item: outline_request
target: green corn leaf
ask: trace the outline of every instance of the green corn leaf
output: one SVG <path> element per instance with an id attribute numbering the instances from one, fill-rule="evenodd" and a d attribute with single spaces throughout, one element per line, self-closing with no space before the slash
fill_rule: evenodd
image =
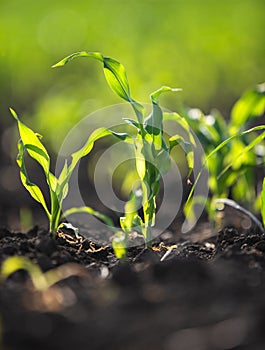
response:
<path id="1" fill-rule="evenodd" d="M 159 181 L 161 177 L 161 176 L 160 172 L 154 182 L 151 183 L 151 191 L 149 192 L 152 192 L 152 196 L 156 196 L 158 194 L 160 187 L 160 181 Z M 165 170 L 168 171 L 168 169 Z"/>
<path id="2" fill-rule="evenodd" d="M 175 135 L 169 138 L 169 151 L 171 152 L 174 147 L 184 143 L 184 138 L 182 136 L 178 135 Z"/>
<path id="3" fill-rule="evenodd" d="M 265 83 L 256 86 L 255 88 L 248 91 L 237 101 L 233 108 L 231 116 L 231 121 L 230 134 L 234 133 L 246 123 L 250 118 L 257 117 L 263 114 L 265 110 Z"/>
<path id="4" fill-rule="evenodd" d="M 265 179 L 264 177 L 263 183 L 261 195 L 261 212 L 262 220 L 264 228 L 265 228 Z"/>
<path id="5" fill-rule="evenodd" d="M 87 52 L 83 51 L 81 52 L 73 53 L 62 60 L 56 64 L 52 66 L 54 68 L 63 66 L 73 59 L 80 57 L 89 57 L 94 58 L 102 62 L 105 76 L 108 83 L 112 90 L 119 96 L 131 104 L 135 112 L 140 123 L 142 123 L 142 114 L 143 106 L 132 98 L 130 94 L 130 90 L 128 81 L 125 69 L 123 65 L 119 62 L 109 57 L 104 57 L 101 53 L 97 52 Z"/>
<path id="6" fill-rule="evenodd" d="M 58 178 L 58 184 L 61 185 L 64 181 L 67 176 L 68 172 L 68 168 L 67 161 L 66 159 L 65 162 L 60 174 Z"/>
<path id="7" fill-rule="evenodd" d="M 174 146 L 180 145 L 184 151 L 186 155 L 186 158 L 188 166 L 188 177 L 190 176 L 193 170 L 194 166 L 194 153 L 193 148 L 190 142 L 184 141 L 183 137 L 182 137 L 178 135 L 174 135 L 169 139 L 170 153 Z"/>
<path id="8" fill-rule="evenodd" d="M 170 92 L 175 92 L 182 91 L 182 89 L 176 88 L 171 88 L 167 86 L 164 86 L 160 88 L 151 94 L 150 96 L 153 103 L 158 104 L 158 99 L 161 94 L 167 92 L 172 91 Z"/>
<path id="9" fill-rule="evenodd" d="M 130 125 L 134 127 L 139 131 L 141 130 L 141 126 L 140 123 L 139 123 L 132 119 L 128 118 L 123 118 L 124 121 Z"/>
<path id="10" fill-rule="evenodd" d="M 189 228 L 193 227 L 196 222 L 196 214 L 194 210 L 195 206 L 196 205 L 200 205 L 204 207 L 205 205 L 207 206 L 208 205 L 207 200 L 207 198 L 203 196 L 196 196 L 191 203 L 191 201 L 186 202 L 185 206 L 184 207 L 184 212 L 186 219 L 183 225 L 184 231 L 184 233 L 188 231 L 190 229 Z"/>
<path id="11" fill-rule="evenodd" d="M 238 161 L 241 157 L 245 155 L 251 150 L 259 143 L 265 138 L 265 133 L 262 133 L 256 137 L 253 141 L 246 146 L 245 146 L 241 152 L 234 155 L 233 158 L 225 168 L 221 171 L 217 177 L 218 180 L 231 168 L 236 161 Z"/>
<path id="12" fill-rule="evenodd" d="M 54 235 L 58 227 L 61 215 L 61 212 L 62 194 L 56 195 L 58 194 L 50 189 L 51 210 L 51 211 L 50 230 Z"/>
<path id="13" fill-rule="evenodd" d="M 22 142 L 23 141 L 19 141 L 18 144 L 18 150 L 17 163 L 20 169 L 20 175 L 21 181 L 23 185 L 28 191 L 33 198 L 42 205 L 48 217 L 50 217 L 50 213 L 48 209 L 43 195 L 42 192 L 39 187 L 30 181 L 27 173 L 24 161 L 24 157 L 25 147 Z"/>
<path id="14" fill-rule="evenodd" d="M 189 178 L 193 170 L 194 166 L 194 154 L 192 146 L 189 142 L 184 142 L 183 147 L 184 150 L 186 155 L 186 158 L 188 166 L 188 178 Z"/>
<path id="15" fill-rule="evenodd" d="M 156 136 L 157 135 L 162 135 L 163 129 L 162 123 L 163 121 L 163 113 L 159 105 L 159 101 L 158 101 L 161 94 L 169 91 L 173 92 L 181 90 L 179 89 L 175 89 L 165 86 L 164 86 L 154 92 L 150 95 L 151 100 L 153 109 L 151 114 L 144 120 L 145 128 L 149 134 Z M 161 147 L 161 136 L 160 138 L 156 138 L 156 143 L 158 143 L 158 147 Z"/>
<path id="16" fill-rule="evenodd" d="M 111 134 L 119 139 L 128 143 L 133 144 L 133 139 L 129 134 L 125 133 L 118 133 L 110 130 Z"/>
<path id="17" fill-rule="evenodd" d="M 144 203 L 143 208 L 145 220 L 145 227 L 148 228 L 149 228 L 155 225 L 155 218 L 156 212 L 155 214 L 156 204 L 156 200 L 155 196 L 149 196 L 148 200 Z M 146 236 L 146 233 L 145 234 Z"/>
<path id="18" fill-rule="evenodd" d="M 142 194 L 141 190 L 132 190 L 130 194 L 130 199 L 126 202 L 124 210 L 125 211 L 125 215 L 120 222 L 122 227 L 125 232 L 129 232 L 133 229 L 134 223 L 139 223 L 142 221 L 141 220 L 138 216 L 138 210 L 141 206 L 142 198 Z"/>
<path id="19" fill-rule="evenodd" d="M 72 60 L 79 57 L 89 57 L 94 58 L 102 62 L 103 64 L 105 76 L 107 81 L 114 92 L 127 101 L 131 101 L 130 91 L 126 73 L 124 66 L 117 61 L 109 57 L 104 57 L 101 53 L 97 52 L 87 52 L 83 51 L 81 52 L 73 53 L 62 60 L 56 64 L 52 66 L 54 68 L 63 66 Z"/>
<path id="20" fill-rule="evenodd" d="M 64 211 L 63 216 L 66 217 L 73 214 L 80 213 L 84 213 L 92 215 L 97 218 L 101 220 L 105 223 L 110 227 L 114 227 L 114 223 L 113 223 L 112 219 L 107 216 L 96 211 L 90 207 L 86 206 L 81 206 L 83 207 L 75 207 Z"/>
<path id="21" fill-rule="evenodd" d="M 56 190 L 58 186 L 58 181 L 56 177 L 50 172 L 48 172 L 48 183 L 50 187 L 50 189 L 54 192 L 56 192 Z"/>
<path id="22" fill-rule="evenodd" d="M 104 69 L 105 76 L 107 81 L 114 92 L 122 98 L 129 102 L 133 101 L 130 94 L 130 90 L 128 81 L 125 69 L 123 65 L 117 61 L 111 58 L 107 57 L 103 57 Z"/>
<path id="23" fill-rule="evenodd" d="M 152 112 L 144 121 L 145 129 L 147 132 L 148 133 L 153 136 L 161 135 L 162 133 L 163 128 L 162 124 L 163 120 L 163 113 L 161 109 L 158 104 L 154 103 L 153 104 L 153 108 Z"/>
<path id="24" fill-rule="evenodd" d="M 219 112 L 215 110 L 212 111 L 210 115 L 205 116 L 198 108 L 195 113 L 196 113 L 197 117 L 193 119 L 186 111 L 184 119 L 188 121 L 189 125 L 198 137 L 204 146 L 208 149 L 212 149 L 227 137 L 228 137 L 227 132 L 228 127 L 225 120 Z"/>
<path id="25" fill-rule="evenodd" d="M 33 285 L 37 291 L 44 291 L 56 283 L 62 280 L 71 276 L 83 275 L 83 271 L 78 267 L 67 264 L 62 265 L 56 268 L 51 269 L 47 272 L 43 273 L 37 264 L 33 263 L 32 261 L 27 258 L 20 256 L 13 256 L 6 259 L 3 263 L 1 267 L 0 275 L 0 279 L 3 281 L 15 272 L 19 270 L 23 270 L 27 271 L 32 281 Z"/>
<path id="26" fill-rule="evenodd" d="M 52 68 L 54 68 L 61 67 L 65 65 L 72 60 L 76 58 L 83 57 L 91 57 L 96 59 L 102 62 L 103 62 L 103 57 L 101 53 L 97 52 L 87 52 L 83 51 L 81 52 L 77 52 L 70 55 L 66 57 L 57 63 L 52 66 Z"/>
<path id="27" fill-rule="evenodd" d="M 3 280 L 7 279 L 10 275 L 19 270 L 26 270 L 29 274 L 36 289 L 39 290 L 43 290 L 47 288 L 47 282 L 45 277 L 41 270 L 37 265 L 33 263 L 27 258 L 19 256 L 14 256 L 7 258 L 3 263 L 1 269 L 1 279 Z"/>
<path id="28" fill-rule="evenodd" d="M 159 181 L 162 175 L 167 173 L 169 171 L 171 164 L 170 155 L 168 151 L 163 148 L 160 148 L 162 149 L 158 152 L 157 153 L 154 164 L 156 169 L 158 170 L 157 173 L 156 177 L 153 179 L 153 183 L 151 186 L 151 188 L 154 183 L 158 182 L 159 185 Z"/>
<path id="29" fill-rule="evenodd" d="M 195 146 L 196 144 L 190 127 L 188 122 L 187 122 L 185 118 L 174 112 L 168 113 L 170 112 L 164 112 L 163 114 L 163 118 L 164 122 L 168 121 L 172 121 L 177 123 L 178 125 L 182 127 L 185 132 L 187 133 L 188 139 L 191 144 Z"/>
<path id="30" fill-rule="evenodd" d="M 17 115 L 13 109 L 10 109 L 11 112 L 13 116 L 16 120 L 18 125 L 19 133 L 24 146 L 31 157 L 37 161 L 42 167 L 45 173 L 46 177 L 48 177 L 50 165 L 50 159 L 48 153 L 36 134 L 29 128 L 23 123 L 20 121 Z"/>
<path id="31" fill-rule="evenodd" d="M 220 150 L 233 140 L 244 135 L 245 135 L 261 130 L 265 130 L 265 125 L 260 125 L 234 135 L 225 140 L 216 147 L 206 158 L 203 164 L 202 168 L 198 174 L 190 191 L 188 198 L 186 202 L 186 206 L 190 204 L 191 203 L 189 203 L 194 192 L 195 187 L 197 184 L 201 176 L 203 171 L 207 165 L 208 160 L 212 157 Z M 261 136 L 261 140 L 265 138 L 265 133 L 264 131 L 260 136 Z"/>
<path id="32" fill-rule="evenodd" d="M 115 254 L 118 259 L 123 259 L 126 257 L 127 245 L 127 238 L 124 232 L 120 231 L 117 231 L 112 241 L 112 246 Z"/>
<path id="33" fill-rule="evenodd" d="M 68 177 L 69 179 L 71 175 L 78 162 L 81 158 L 87 156 L 85 155 L 89 154 L 92 149 L 95 142 L 100 139 L 104 137 L 109 135 L 113 135 L 113 133 L 109 130 L 105 128 L 98 128 L 91 134 L 85 144 L 81 149 L 77 151 L 72 154 L 72 161 L 69 167 L 68 173 Z"/>
<path id="34" fill-rule="evenodd" d="M 146 173 L 146 159 L 145 155 L 141 152 L 142 148 L 138 150 L 136 154 L 136 158 L 135 160 L 137 173 L 142 181 L 145 177 Z"/>
<path id="35" fill-rule="evenodd" d="M 59 195 L 57 196 L 61 195 L 61 200 L 65 198 L 67 196 L 68 192 L 68 180 L 67 182 L 68 176 L 68 172 L 67 159 L 64 164 L 64 166 L 59 176 L 57 183 L 56 193 Z"/>

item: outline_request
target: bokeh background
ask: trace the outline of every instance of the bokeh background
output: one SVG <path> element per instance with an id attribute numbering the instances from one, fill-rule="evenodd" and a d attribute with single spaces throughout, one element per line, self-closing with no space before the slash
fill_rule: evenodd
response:
<path id="1" fill-rule="evenodd" d="M 265 4 L 264 0 L 163 0 L 137 0 L 133 1 L 111 0 L 94 1 L 48 0 L 0 0 L 0 149 L 0 224 L 15 229 L 25 229 L 37 219 L 40 224 L 45 217 L 39 217 L 40 208 L 22 187 L 19 180 L 19 173 L 15 163 L 17 134 L 14 121 L 9 112 L 8 107 L 14 108 L 27 124 L 44 136 L 44 142 L 50 152 L 56 155 L 67 132 L 84 116 L 107 105 L 120 102 L 106 85 L 102 69 L 95 61 L 86 59 L 77 61 L 61 69 L 51 69 L 52 65 L 65 56 L 73 52 L 84 50 L 91 51 L 99 51 L 120 61 L 125 65 L 130 83 L 133 97 L 142 102 L 148 102 L 150 93 L 163 85 L 183 88 L 183 92 L 178 95 L 168 95 L 163 98 L 163 104 L 175 111 L 181 104 L 202 109 L 206 114 L 215 107 L 228 118 L 232 106 L 245 90 L 264 81 L 265 65 L 265 28 L 264 24 Z M 33 172 L 37 171 L 32 164 Z"/>

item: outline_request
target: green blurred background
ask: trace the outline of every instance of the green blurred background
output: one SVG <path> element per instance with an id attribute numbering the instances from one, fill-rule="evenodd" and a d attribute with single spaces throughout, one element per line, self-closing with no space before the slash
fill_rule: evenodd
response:
<path id="1" fill-rule="evenodd" d="M 163 105 L 175 111 L 181 102 L 191 107 L 199 107 L 207 114 L 213 107 L 218 109 L 228 117 L 233 104 L 245 90 L 265 80 L 265 28 L 264 24 L 265 4 L 264 0 L 163 0 L 137 0 L 133 1 L 111 0 L 94 1 L 50 0 L 0 0 L 0 133 L 1 141 L 0 152 L 1 160 L 0 183 L 0 224 L 19 228 L 20 207 L 26 209 L 35 204 L 20 184 L 18 170 L 14 163 L 17 135 L 13 133 L 14 124 L 7 107 L 13 107 L 26 123 L 44 136 L 44 141 L 50 151 L 57 152 L 64 137 L 75 123 L 89 113 L 107 105 L 121 102 L 106 85 L 100 64 L 92 60 L 81 59 L 61 69 L 51 69 L 52 65 L 65 56 L 73 52 L 84 50 L 91 51 L 99 51 L 120 61 L 125 65 L 130 83 L 133 97 L 142 102 L 148 102 L 149 94 L 162 85 L 181 87 L 184 91 L 179 95 L 168 95 L 163 98 Z"/>

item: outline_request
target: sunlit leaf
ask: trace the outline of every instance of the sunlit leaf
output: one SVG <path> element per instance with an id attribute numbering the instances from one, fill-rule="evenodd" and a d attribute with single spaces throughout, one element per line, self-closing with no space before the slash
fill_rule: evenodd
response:
<path id="1" fill-rule="evenodd" d="M 29 128 L 23 123 L 20 120 L 14 110 L 10 109 L 11 112 L 13 116 L 16 120 L 18 125 L 19 131 L 20 136 L 24 146 L 31 157 L 37 161 L 42 167 L 46 175 L 48 176 L 50 164 L 50 159 L 48 154 L 45 148 L 39 139 L 39 137 Z"/>
<path id="2" fill-rule="evenodd" d="M 97 59 L 103 63 L 104 73 L 107 81 L 112 90 L 119 96 L 131 104 L 136 113 L 138 119 L 141 124 L 142 120 L 142 114 L 143 106 L 132 98 L 130 94 L 130 90 L 126 72 L 124 66 L 119 62 L 109 57 L 104 57 L 101 53 L 97 52 L 87 52 L 83 51 L 81 52 L 73 53 L 62 60 L 56 64 L 52 66 L 53 68 L 58 67 L 62 67 L 70 61 L 76 58 L 81 57 L 89 57 Z"/>
<path id="3" fill-rule="evenodd" d="M 126 257 L 127 245 L 127 239 L 125 233 L 121 231 L 117 231 L 112 241 L 112 246 L 115 254 L 118 259 L 123 259 Z"/>
<path id="4" fill-rule="evenodd" d="M 248 91 L 240 98 L 234 106 L 232 111 L 231 120 L 231 129 L 230 134 L 237 131 L 235 127 L 239 126 L 241 129 L 244 125 L 250 118 L 257 117 L 263 114 L 265 110 L 265 83 L 256 86 L 255 88 Z"/>
<path id="5" fill-rule="evenodd" d="M 83 147 L 77 151 L 72 154 L 72 161 L 69 167 L 68 175 L 69 177 L 72 173 L 77 164 L 81 158 L 86 156 L 92 149 L 95 142 L 101 138 L 106 137 L 104 136 L 112 135 L 111 131 L 105 128 L 98 128 L 91 134 Z"/>
<path id="6" fill-rule="evenodd" d="M 188 172 L 188 177 L 190 176 L 193 170 L 194 166 L 194 152 L 191 143 L 189 142 L 184 141 L 184 138 L 178 135 L 174 135 L 169 139 L 170 151 L 171 153 L 171 151 L 175 146 L 180 145 L 185 153 L 189 171 Z"/>
<path id="7" fill-rule="evenodd" d="M 14 256 L 7 258 L 3 263 L 1 269 L 1 279 L 6 279 L 15 272 L 19 270 L 26 270 L 29 274 L 36 289 L 41 290 L 42 290 L 48 287 L 47 286 L 46 280 L 41 270 L 38 265 L 33 263 L 27 258 L 20 256 Z"/>
<path id="8" fill-rule="evenodd" d="M 132 119 L 126 118 L 123 119 L 123 120 L 130 125 L 131 125 L 137 129 L 139 132 L 141 129 L 141 125 L 139 123 Z"/>
<path id="9" fill-rule="evenodd" d="M 265 130 L 265 125 L 260 125 L 247 130 L 232 136 L 225 140 L 216 147 L 206 158 L 203 164 L 202 168 L 198 174 L 191 189 L 187 200 L 185 206 L 190 205 L 190 201 L 194 192 L 195 187 L 197 184 L 203 172 L 203 171 L 207 165 L 208 160 L 216 154 L 220 150 L 228 144 L 233 140 L 244 135 L 245 135 L 261 130 Z M 264 132 L 259 136 L 260 140 L 260 141 L 265 138 L 265 132 Z M 253 147 L 255 146 L 254 144 Z"/>
<path id="10" fill-rule="evenodd" d="M 66 57 L 57 63 L 52 66 L 52 68 L 62 67 L 63 66 L 72 60 L 76 58 L 83 57 L 91 57 L 96 59 L 102 62 L 103 62 L 103 57 L 101 53 L 95 52 L 87 52 L 84 51 L 80 52 L 74 53 Z"/>
<path id="11" fill-rule="evenodd" d="M 184 138 L 182 136 L 178 135 L 175 135 L 169 138 L 169 148 L 170 146 L 169 150 L 171 153 L 171 151 L 174 147 L 179 145 L 183 143 L 184 143 Z"/>
<path id="12" fill-rule="evenodd" d="M 125 69 L 123 65 L 117 61 L 113 59 L 108 57 L 104 57 L 103 59 L 104 65 L 104 71 L 106 78 L 106 79 L 110 86 L 113 90 L 115 92 L 122 98 L 129 102 L 131 101 L 130 90 L 128 81 Z"/>
<path id="13" fill-rule="evenodd" d="M 234 162 L 238 162 L 242 156 L 246 156 L 249 152 L 251 150 L 265 138 L 265 133 L 262 133 L 259 135 L 251 142 L 242 149 L 241 152 L 234 154 L 231 160 L 227 166 L 219 173 L 218 178 L 218 179 L 233 166 Z M 252 164 L 253 166 L 256 164 Z"/>
<path id="14" fill-rule="evenodd" d="M 131 191 L 129 200 L 126 202 L 124 210 L 125 214 L 125 215 L 121 221 L 121 225 L 124 230 L 128 232 L 129 232 L 134 228 L 134 224 L 137 223 L 141 223 L 141 220 L 139 216 L 138 218 L 138 211 L 141 207 L 142 199 L 142 191 L 139 189 Z"/>
<path id="15" fill-rule="evenodd" d="M 57 188 L 56 191 L 59 197 L 60 194 L 62 198 L 60 199 L 64 199 L 67 195 L 68 191 L 68 183 L 67 179 L 68 175 L 68 170 L 67 159 L 64 164 L 64 166 L 58 178 L 57 184 Z"/>
<path id="16" fill-rule="evenodd" d="M 42 205 L 48 217 L 50 217 L 50 213 L 47 207 L 46 202 L 42 193 L 42 192 L 39 187 L 30 181 L 27 173 L 24 161 L 24 156 L 25 148 L 21 140 L 18 143 L 18 150 L 17 163 L 20 169 L 20 173 L 21 181 L 24 186 L 28 191 L 33 198 Z"/>
<path id="17" fill-rule="evenodd" d="M 153 103 L 158 104 L 158 99 L 161 94 L 167 92 L 172 91 L 170 92 L 175 92 L 182 91 L 182 89 L 178 88 L 171 88 L 167 86 L 164 86 L 160 88 L 151 94 L 150 96 Z"/>
<path id="18" fill-rule="evenodd" d="M 115 227 L 114 226 L 112 219 L 105 215 L 98 212 L 90 207 L 86 206 L 82 206 L 84 207 L 74 207 L 67 210 L 63 212 L 64 217 L 70 216 L 70 215 L 78 213 L 84 213 L 92 215 L 97 218 L 101 220 L 109 226 L 111 227 Z"/>
<path id="19" fill-rule="evenodd" d="M 163 118 L 164 122 L 168 121 L 172 121 L 177 123 L 187 134 L 188 140 L 192 145 L 196 145 L 192 131 L 188 122 L 187 122 L 185 118 L 174 112 L 168 113 L 169 112 L 164 112 L 163 114 Z"/>

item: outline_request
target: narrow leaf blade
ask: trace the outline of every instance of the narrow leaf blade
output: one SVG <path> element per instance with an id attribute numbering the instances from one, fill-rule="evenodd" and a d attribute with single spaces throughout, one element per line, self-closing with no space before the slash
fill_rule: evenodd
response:
<path id="1" fill-rule="evenodd" d="M 13 116 L 16 120 L 18 125 L 19 133 L 24 146 L 31 157 L 39 163 L 43 169 L 45 173 L 46 177 L 48 177 L 49 170 L 50 166 L 50 159 L 48 154 L 45 148 L 39 139 L 39 137 L 35 134 L 33 130 L 32 130 L 23 123 L 21 122 L 16 113 L 12 110 L 11 111 L 11 112 Z"/>
<path id="2" fill-rule="evenodd" d="M 103 62 L 103 57 L 101 53 L 97 52 L 90 52 L 80 51 L 82 52 L 77 52 L 70 55 L 61 60 L 57 63 L 52 66 L 52 68 L 54 68 L 61 67 L 65 65 L 72 60 L 81 57 L 91 57 L 96 59 L 102 62 Z"/>
<path id="3" fill-rule="evenodd" d="M 129 102 L 133 101 L 130 94 L 130 90 L 126 72 L 124 66 L 119 62 L 109 57 L 105 57 L 103 58 L 104 66 L 104 71 L 106 79 L 112 90 L 118 95 L 122 98 Z"/>
<path id="4" fill-rule="evenodd" d="M 43 195 L 42 192 L 39 187 L 30 181 L 27 173 L 24 161 L 24 156 L 25 148 L 22 142 L 20 140 L 18 143 L 18 150 L 17 163 L 20 169 L 20 173 L 21 181 L 23 185 L 28 191 L 33 198 L 34 199 L 42 205 L 48 217 L 50 217 L 50 214 L 48 209 Z"/>
<path id="5" fill-rule="evenodd" d="M 98 212 L 90 207 L 86 206 L 81 206 L 83 207 L 74 207 L 65 211 L 64 210 L 63 216 L 66 217 L 73 214 L 80 213 L 84 213 L 92 215 L 97 218 L 101 220 L 105 223 L 110 227 L 114 227 L 114 223 L 113 223 L 112 219 L 105 215 Z"/>

